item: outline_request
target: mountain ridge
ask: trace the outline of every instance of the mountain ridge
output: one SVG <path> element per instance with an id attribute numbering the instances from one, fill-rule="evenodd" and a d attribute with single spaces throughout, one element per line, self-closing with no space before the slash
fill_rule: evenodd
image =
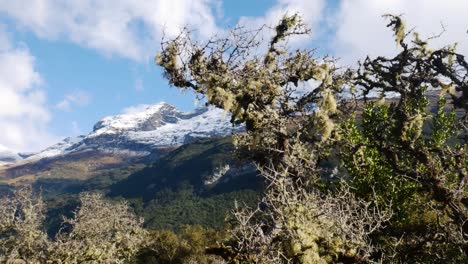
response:
<path id="1" fill-rule="evenodd" d="M 229 115 L 222 110 L 212 107 L 199 107 L 191 111 L 181 111 L 169 104 L 162 102 L 131 110 L 122 114 L 105 117 L 95 123 L 92 131 L 88 134 L 75 137 L 69 137 L 37 153 L 23 157 L 19 154 L 5 151 L 4 157 L 0 156 L 0 176 L 0 180 L 25 179 L 30 182 L 33 178 L 50 176 L 58 164 L 65 164 L 72 169 L 66 173 L 61 170 L 59 178 L 83 175 L 79 178 L 92 177 L 96 170 L 109 167 L 117 167 L 136 159 L 148 157 L 154 159 L 164 155 L 167 151 L 201 138 L 224 137 L 243 130 L 243 126 L 232 126 Z"/>
<path id="2" fill-rule="evenodd" d="M 145 156 L 150 155 L 153 149 L 177 146 L 190 142 L 197 138 L 216 137 L 228 135 L 242 130 L 241 126 L 231 126 L 228 115 L 223 110 L 212 107 L 198 107 L 192 111 L 184 112 L 165 102 L 148 105 L 143 109 L 135 110 L 122 114 L 107 116 L 96 122 L 90 134 L 66 138 L 56 144 L 36 153 L 23 156 L 0 145 L 0 162 L 13 163 L 20 161 L 35 161 L 45 158 L 50 158 L 75 152 L 84 151 L 88 149 L 98 150 L 109 153 L 117 152 L 133 156 Z"/>

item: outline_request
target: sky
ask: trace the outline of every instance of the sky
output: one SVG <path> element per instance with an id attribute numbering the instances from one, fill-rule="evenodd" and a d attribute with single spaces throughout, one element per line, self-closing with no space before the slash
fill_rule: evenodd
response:
<path id="1" fill-rule="evenodd" d="M 458 52 L 468 56 L 468 0 L 223 0 L 13 0 L 0 0 L 0 146 L 21 152 L 38 151 L 55 143 L 66 137 L 89 133 L 96 122 L 105 116 L 119 114 L 131 107 L 164 101 L 186 111 L 195 108 L 193 93 L 183 93 L 169 85 L 162 75 L 161 69 L 154 64 L 154 56 L 159 52 L 161 36 L 175 36 L 184 26 L 196 30 L 197 37 L 203 40 L 238 24 L 251 27 L 272 26 L 285 14 L 299 13 L 312 30 L 312 34 L 307 38 L 301 38 L 293 45 L 309 48 L 317 48 L 320 54 L 328 54 L 339 58 L 341 64 L 353 66 L 367 55 L 371 56 L 396 54 L 397 49 L 391 33 L 385 26 L 386 22 L 381 16 L 387 13 L 403 15 L 409 28 L 413 28 L 426 37 L 437 35 L 445 28 L 444 34 L 433 42 L 433 48 L 458 42 Z"/>

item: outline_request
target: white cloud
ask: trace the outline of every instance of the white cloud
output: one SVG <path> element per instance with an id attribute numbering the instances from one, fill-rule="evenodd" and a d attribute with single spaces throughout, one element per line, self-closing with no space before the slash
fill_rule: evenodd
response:
<path id="1" fill-rule="evenodd" d="M 0 12 L 8 15 L 18 22 L 20 27 L 33 32 L 39 36 L 51 39 L 65 38 L 77 44 L 97 50 L 107 55 L 116 55 L 140 61 L 148 60 L 154 56 L 164 29 L 167 35 L 172 36 L 176 34 L 186 25 L 197 30 L 201 36 L 208 36 L 217 31 L 213 7 L 217 4 L 219 0 L 125 0 L 113 1 L 82 0 L 78 1 L 44 0 L 16 0 L 14 1 L 0 1 Z"/>
<path id="2" fill-rule="evenodd" d="M 252 29 L 257 29 L 265 25 L 269 27 L 275 27 L 284 15 L 288 15 L 299 14 L 312 31 L 310 36 L 299 36 L 291 40 L 289 44 L 300 46 L 311 40 L 312 38 L 317 36 L 320 30 L 319 24 L 324 18 L 323 14 L 325 10 L 326 4 L 326 0 L 278 0 L 275 5 L 268 9 L 262 17 L 241 17 L 238 24 L 248 27 Z M 271 35 L 262 36 L 267 40 L 272 36 L 273 32 L 272 30 Z"/>
<path id="3" fill-rule="evenodd" d="M 438 39 L 431 42 L 434 47 L 438 47 L 459 42 L 459 53 L 468 54 L 468 36 L 466 32 L 468 28 L 467 14 L 468 10 L 468 1 L 464 0 L 347 0 L 342 0 L 335 18 L 336 36 L 333 44 L 337 55 L 343 58 L 346 63 L 350 64 L 368 54 L 372 56 L 396 54 L 397 49 L 390 29 L 386 28 L 387 21 L 380 16 L 387 13 L 396 14 L 402 14 L 407 23 L 407 28 L 414 28 L 425 37 L 436 35 L 442 31 L 441 22 L 446 28 L 446 32 Z"/>
<path id="4" fill-rule="evenodd" d="M 133 106 L 125 108 L 122 110 L 122 114 L 133 114 L 140 113 L 144 111 L 149 107 L 152 105 L 146 104 L 141 104 L 139 105 Z"/>
<path id="5" fill-rule="evenodd" d="M 88 92 L 81 90 L 77 90 L 73 92 L 66 95 L 65 96 L 63 100 L 56 104 L 56 108 L 63 111 L 71 111 L 73 106 L 85 106 L 89 104 L 91 100 L 91 96 Z"/>
<path id="6" fill-rule="evenodd" d="M 47 131 L 47 124 L 50 119 L 50 114 L 46 107 L 46 96 L 44 92 L 40 87 L 43 82 L 40 75 L 34 67 L 35 59 L 24 45 L 14 45 L 2 26 L 0 26 L 0 68 L 0 128 L 2 132 L 0 139 L 0 144 L 12 149 L 22 151 L 37 150 L 46 146 L 56 139 Z"/>
<path id="7" fill-rule="evenodd" d="M 170 37 L 175 35 L 185 26 L 195 29 L 203 38 L 222 31 L 216 24 L 216 17 L 222 14 L 220 0 L 128 0 L 108 1 L 86 0 L 76 1 L 54 0 L 16 0 L 14 1 L 0 1 L 0 14 L 5 14 L 12 18 L 20 28 L 34 32 L 38 36 L 50 39 L 66 39 L 79 45 L 94 49 L 106 55 L 116 55 L 140 61 L 145 61 L 153 57 L 158 48 L 163 31 Z M 275 4 L 260 17 L 241 17 L 238 23 L 254 28 L 264 25 L 275 26 L 279 19 L 285 14 L 299 13 L 311 27 L 315 38 L 327 30 L 325 22 L 334 24 L 336 32 L 331 45 L 339 56 L 349 63 L 368 54 L 389 54 L 395 51 L 395 46 L 392 40 L 391 32 L 385 28 L 385 22 L 380 16 L 385 13 L 404 14 L 408 21 L 408 25 L 412 25 L 427 36 L 439 33 L 441 21 L 447 26 L 447 32 L 434 44 L 441 45 L 457 41 L 461 42 L 460 51 L 468 54 L 466 13 L 468 12 L 468 0 L 342 0 L 338 2 L 339 6 L 338 11 L 331 19 L 327 7 L 331 5 L 329 0 L 277 0 Z M 301 39 L 291 43 L 300 45 L 308 42 Z"/>

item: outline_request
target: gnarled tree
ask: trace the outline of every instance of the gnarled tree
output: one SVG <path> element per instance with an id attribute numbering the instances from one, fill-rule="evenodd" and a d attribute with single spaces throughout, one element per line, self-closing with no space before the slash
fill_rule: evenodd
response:
<path id="1" fill-rule="evenodd" d="M 256 163 L 267 184 L 264 198 L 256 209 L 239 208 L 234 215 L 237 223 L 232 230 L 232 239 L 208 251 L 220 255 L 232 263 L 323 263 L 338 262 L 357 263 L 379 261 L 459 261 L 466 258 L 466 239 L 467 111 L 467 62 L 452 46 L 432 51 L 417 34 L 410 43 L 401 17 L 388 16 L 401 52 L 393 58 L 366 59 L 357 71 L 339 69 L 334 59 L 327 57 L 315 58 L 313 50 L 289 50 L 287 44 L 291 37 L 309 33 L 308 29 L 297 15 L 283 18 L 274 30 L 272 39 L 265 46 L 260 37 L 267 28 L 251 31 L 238 26 L 224 38 L 215 38 L 204 43 L 194 41 L 187 30 L 172 40 L 162 41 L 162 50 L 155 60 L 163 69 L 170 84 L 182 89 L 189 89 L 206 98 L 207 104 L 222 108 L 231 114 L 232 123 L 245 123 L 246 132 L 234 136 L 234 142 L 239 152 Z M 323 165 L 332 158 L 338 158 L 342 167 L 336 176 Z M 397 98 L 385 103 L 389 91 L 397 94 Z M 429 89 L 438 95 L 427 99 Z M 435 99 L 436 109 L 429 109 Z M 376 100 L 368 100 L 371 95 L 377 96 Z"/>
<path id="2" fill-rule="evenodd" d="M 232 231 L 232 240 L 209 251 L 222 255 L 232 263 L 287 263 L 291 261 L 299 263 L 324 263 L 336 261 L 365 261 L 373 250 L 367 235 L 382 226 L 382 222 L 388 219 L 390 213 L 381 211 L 376 203 L 371 211 L 368 203 L 354 198 L 345 187 L 337 196 L 328 194 L 323 182 L 321 164 L 330 154 L 342 137 L 337 122 L 346 118 L 349 112 L 348 102 L 336 102 L 351 80 L 352 72 L 337 69 L 335 60 L 327 57 L 316 59 L 313 50 L 288 51 L 285 44 L 289 38 L 310 32 L 297 15 L 284 18 L 274 30 L 274 35 L 265 49 L 262 44 L 260 37 L 263 29 L 252 31 L 236 28 L 225 38 L 215 39 L 202 44 L 192 40 L 189 32 L 184 32 L 176 38 L 162 43 L 163 49 L 156 59 L 158 64 L 164 67 L 165 73 L 171 84 L 182 89 L 191 89 L 207 98 L 207 103 L 224 109 L 230 113 L 232 123 L 245 123 L 246 132 L 234 136 L 234 141 L 239 151 L 256 162 L 268 186 L 263 200 L 257 209 L 236 212 L 238 224 Z"/>

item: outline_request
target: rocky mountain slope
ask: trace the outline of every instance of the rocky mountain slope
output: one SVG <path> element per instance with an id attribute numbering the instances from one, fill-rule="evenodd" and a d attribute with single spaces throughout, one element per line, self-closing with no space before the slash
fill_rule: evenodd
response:
<path id="1" fill-rule="evenodd" d="M 30 160 L 56 156 L 90 149 L 113 153 L 117 152 L 133 156 L 142 156 L 149 155 L 151 151 L 157 148 L 162 148 L 176 146 L 190 142 L 197 138 L 225 136 L 236 132 L 242 129 L 241 127 L 232 127 L 229 121 L 229 117 L 223 110 L 215 108 L 201 107 L 189 112 L 184 112 L 177 109 L 173 106 L 163 102 L 156 104 L 147 106 L 142 109 L 119 115 L 105 117 L 95 124 L 92 132 L 85 136 L 81 136 L 77 138 L 68 138 L 54 146 L 28 158 Z"/>
<path id="2" fill-rule="evenodd" d="M 189 112 L 183 112 L 166 103 L 153 104 L 119 115 L 105 117 L 95 124 L 90 134 L 73 138 L 68 138 L 38 153 L 23 158 L 18 154 L 0 148 L 0 175 L 0 181 L 7 179 L 24 179 L 28 181 L 38 176 L 60 178 L 70 178 L 78 175 L 82 178 L 88 178 L 93 176 L 97 170 L 104 168 L 117 167 L 131 163 L 135 158 L 150 157 L 154 159 L 172 149 L 200 138 L 220 137 L 227 136 L 242 130 L 242 126 L 233 127 L 229 121 L 230 117 L 223 110 L 209 107 L 201 107 Z"/>
<path id="3" fill-rule="evenodd" d="M 176 109 L 175 107 L 165 103 L 159 103 L 159 104 L 148 106 L 141 112 L 131 113 L 108 117 L 104 118 L 95 125 L 92 133 L 85 137 L 81 143 L 74 146 L 74 148 L 91 147 L 111 151 L 115 150 L 119 151 L 132 151 L 137 154 L 146 155 L 153 149 L 159 147 L 167 147 L 179 145 L 191 142 L 197 138 L 215 137 L 228 135 L 240 130 L 240 127 L 232 127 L 229 121 L 229 118 L 222 109 L 204 107 L 198 108 L 191 112 L 183 112 Z"/>

